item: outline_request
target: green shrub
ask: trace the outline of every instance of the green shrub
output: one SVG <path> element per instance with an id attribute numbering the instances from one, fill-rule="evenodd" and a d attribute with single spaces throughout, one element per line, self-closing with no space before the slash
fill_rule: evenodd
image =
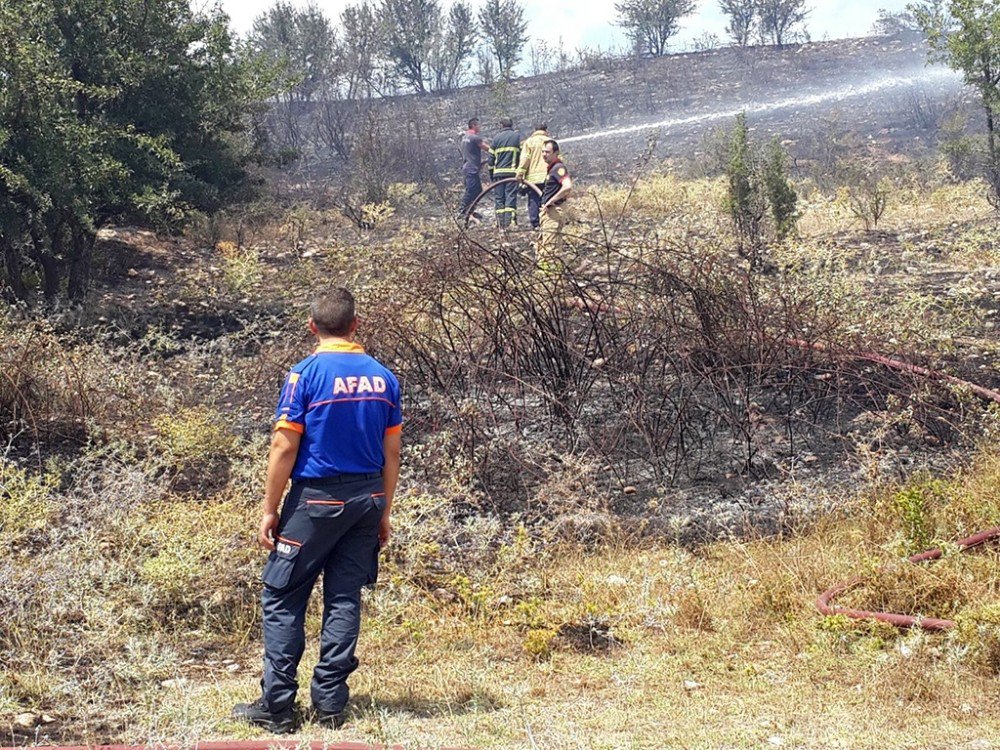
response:
<path id="1" fill-rule="evenodd" d="M 56 508 L 56 502 L 52 495 L 59 478 L 51 474 L 32 475 L 5 458 L 0 457 L 0 547 L 10 545 L 33 531 L 37 531 L 47 526 Z"/>

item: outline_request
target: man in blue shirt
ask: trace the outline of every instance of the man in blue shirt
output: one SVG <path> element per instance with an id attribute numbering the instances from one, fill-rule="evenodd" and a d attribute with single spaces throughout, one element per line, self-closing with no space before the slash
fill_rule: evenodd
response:
<path id="1" fill-rule="evenodd" d="M 359 666 L 354 654 L 360 628 L 361 588 L 376 581 L 379 548 L 387 543 L 391 534 L 390 511 L 399 473 L 402 420 L 399 383 L 393 374 L 353 341 L 357 325 L 353 295 L 345 289 L 337 289 L 312 303 L 308 327 L 319 341 L 315 353 L 295 365 L 286 379 L 275 414 L 258 542 L 271 552 L 263 572 L 263 626 L 265 653 L 260 699 L 234 707 L 233 716 L 281 734 L 295 730 L 296 669 L 305 647 L 304 622 L 307 603 L 315 582 L 322 572 L 324 605 L 319 658 L 312 678 L 311 695 L 316 722 L 335 728 L 341 725 L 349 694 L 346 678 Z M 277 506 L 290 478 L 291 483 L 279 515 Z"/>

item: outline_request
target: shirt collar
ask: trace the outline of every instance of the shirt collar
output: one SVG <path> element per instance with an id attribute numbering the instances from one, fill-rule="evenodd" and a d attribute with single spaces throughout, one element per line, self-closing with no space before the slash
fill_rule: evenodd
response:
<path id="1" fill-rule="evenodd" d="M 317 346 L 315 353 L 337 352 L 344 353 L 364 353 L 364 348 L 359 344 L 354 342 L 338 341 L 330 341 Z"/>

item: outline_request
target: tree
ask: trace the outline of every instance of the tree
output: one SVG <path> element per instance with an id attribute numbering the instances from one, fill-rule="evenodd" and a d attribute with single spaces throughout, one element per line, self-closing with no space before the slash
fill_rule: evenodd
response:
<path id="1" fill-rule="evenodd" d="M 366 1 L 358 5 L 349 5 L 341 12 L 340 25 L 342 32 L 335 49 L 338 75 L 342 76 L 343 95 L 346 100 L 364 99 L 387 94 L 389 87 L 381 57 L 386 44 L 382 36 L 376 10 Z"/>
<path id="2" fill-rule="evenodd" d="M 419 94 L 428 91 L 428 83 L 431 72 L 431 55 L 441 26 L 441 11 L 437 0 L 382 0 L 377 14 L 383 36 L 387 42 L 386 53 L 397 74 L 408 87 Z"/>
<path id="3" fill-rule="evenodd" d="M 270 114 L 281 122 L 281 128 L 272 128 L 271 136 L 276 136 L 282 146 L 297 152 L 301 147 L 303 138 L 299 127 L 302 104 L 311 102 L 320 90 L 328 87 L 335 74 L 335 32 L 329 20 L 319 8 L 312 4 L 298 10 L 285 0 L 280 0 L 255 20 L 248 39 L 253 51 L 275 72 L 277 93 Z"/>
<path id="4" fill-rule="evenodd" d="M 726 30 L 735 44 L 741 47 L 746 47 L 749 43 L 757 22 L 756 0 L 720 0 L 719 7 L 728 19 Z"/>
<path id="5" fill-rule="evenodd" d="M 614 5 L 620 17 L 618 25 L 626 29 L 636 45 L 648 54 L 656 57 L 663 56 L 667 51 L 669 39 L 677 33 L 680 19 L 694 11 L 697 4 L 695 0 L 622 0 Z"/>
<path id="6" fill-rule="evenodd" d="M 920 2 L 910 3 L 904 10 L 893 12 L 883 9 L 879 9 L 879 16 L 874 25 L 873 31 L 878 34 L 885 35 L 890 35 L 902 33 L 923 32 L 923 25 L 917 15 L 922 14 L 931 19 L 935 27 L 950 30 L 952 24 L 947 6 L 949 0 L 920 0 Z"/>
<path id="7" fill-rule="evenodd" d="M 517 0 L 487 0 L 485 5 L 480 9 L 479 19 L 485 41 L 489 52 L 496 60 L 500 78 L 506 81 L 511 80 L 513 69 L 520 60 L 525 46 L 528 40 L 527 31 L 527 22 L 524 17 L 524 9 Z"/>
<path id="8" fill-rule="evenodd" d="M 28 279 L 40 275 L 44 297 L 80 299 L 88 288 L 96 230 L 110 223 L 124 221 L 155 226 L 177 225 L 191 210 L 214 210 L 244 195 L 249 187 L 247 167 L 254 156 L 246 130 L 246 117 L 270 92 L 257 86 L 259 72 L 229 32 L 228 20 L 221 12 L 193 13 L 185 2 L 174 0 L 6 0 L 0 7 L 0 79 L 5 83 L 0 89 L 0 247 L 4 260 L 3 278 L 12 296 L 25 299 L 32 293 Z"/>
<path id="9" fill-rule="evenodd" d="M 781 46 L 790 41 L 795 26 L 803 22 L 810 12 L 806 5 L 806 0 L 757 0 L 757 13 L 759 25 L 759 30 L 762 40 L 769 40 L 777 46 Z"/>
<path id="10" fill-rule="evenodd" d="M 471 6 L 464 2 L 456 2 L 450 9 L 448 15 L 444 20 L 432 54 L 431 63 L 433 74 L 433 88 L 437 91 L 449 91 L 460 86 L 466 74 L 465 64 L 474 55 L 477 36 L 477 27 Z"/>
<path id="11" fill-rule="evenodd" d="M 789 163 L 788 156 L 776 136 L 770 143 L 763 157 L 762 173 L 762 182 L 776 237 L 780 241 L 786 239 L 795 229 L 799 216 L 797 209 L 798 195 L 788 179 Z"/>
<path id="12" fill-rule="evenodd" d="M 927 38 L 932 60 L 943 62 L 962 73 L 966 84 L 978 90 L 986 121 L 985 173 L 990 186 L 990 200 L 1000 212 L 1000 145 L 997 132 L 997 119 L 1000 114 L 1000 9 L 994 0 L 949 0 L 946 14 L 933 13 L 926 3 L 908 6 L 908 10 L 914 13 Z"/>
<path id="13" fill-rule="evenodd" d="M 276 66 L 281 73 L 281 88 L 296 100 L 310 101 L 317 90 L 331 78 L 334 66 L 335 32 L 329 20 L 317 6 L 310 4 L 303 9 L 297 9 L 284 0 L 280 0 L 255 20 L 248 39 L 252 47 Z"/>
<path id="14" fill-rule="evenodd" d="M 749 260 L 752 270 L 762 270 L 767 266 L 764 255 L 770 239 L 784 240 L 795 228 L 798 218 L 797 206 L 798 196 L 788 177 L 788 158 L 778 139 L 774 138 L 766 149 L 762 149 L 751 140 L 745 114 L 739 114 L 728 140 L 726 172 L 727 184 L 726 207 L 733 225 L 738 251 Z"/>

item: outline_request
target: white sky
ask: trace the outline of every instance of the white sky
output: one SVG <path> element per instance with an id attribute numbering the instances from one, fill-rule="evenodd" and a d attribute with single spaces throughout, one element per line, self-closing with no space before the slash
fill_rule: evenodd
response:
<path id="1" fill-rule="evenodd" d="M 529 32 L 534 40 L 544 39 L 554 46 L 561 38 L 567 50 L 571 51 L 580 46 L 623 47 L 625 38 L 615 24 L 614 0 L 522 0 L 529 22 Z M 882 8 L 893 11 L 904 9 L 909 0 L 813 0 L 808 4 L 813 8 L 805 25 L 813 40 L 831 39 L 867 35 Z M 717 0 L 700 0 L 698 10 L 686 19 L 673 46 L 681 47 L 705 33 L 715 33 L 725 42 L 725 21 L 719 10 Z M 274 4 L 274 0 L 218 0 L 239 33 L 244 34 L 251 28 L 254 19 Z M 319 7 L 335 22 L 350 0 L 314 0 L 314 4 Z M 291 0 L 295 6 L 305 6 L 308 0 Z M 194 0 L 193 4 L 208 3 L 213 0 Z M 481 0 L 471 0 L 474 9 Z M 447 6 L 449 0 L 443 0 L 442 5 Z"/>

